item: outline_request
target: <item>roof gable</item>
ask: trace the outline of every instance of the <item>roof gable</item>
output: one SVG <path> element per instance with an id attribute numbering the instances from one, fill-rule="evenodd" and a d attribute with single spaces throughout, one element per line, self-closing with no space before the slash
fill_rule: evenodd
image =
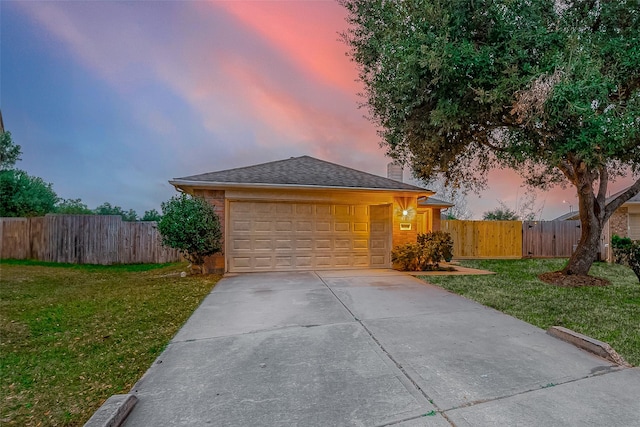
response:
<path id="1" fill-rule="evenodd" d="M 240 184 L 262 186 L 293 186 L 365 189 L 395 190 L 429 192 L 422 188 L 321 160 L 308 156 L 302 156 L 250 166 L 206 173 L 178 178 L 170 182 L 175 185 L 190 183 L 207 184 Z"/>

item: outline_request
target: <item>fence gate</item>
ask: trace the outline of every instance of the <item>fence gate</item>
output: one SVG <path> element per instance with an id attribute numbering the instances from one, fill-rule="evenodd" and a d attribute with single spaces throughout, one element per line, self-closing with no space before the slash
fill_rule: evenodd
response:
<path id="1" fill-rule="evenodd" d="M 581 230 L 580 221 L 524 221 L 522 225 L 523 243 L 522 253 L 523 257 L 541 258 L 566 257 L 570 257 L 579 241 L 581 236 Z"/>

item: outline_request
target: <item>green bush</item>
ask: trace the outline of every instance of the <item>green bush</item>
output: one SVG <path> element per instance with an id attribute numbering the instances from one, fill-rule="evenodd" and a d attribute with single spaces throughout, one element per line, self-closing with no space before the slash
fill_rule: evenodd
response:
<path id="1" fill-rule="evenodd" d="M 628 251 L 628 256 L 627 261 L 628 265 L 633 271 L 637 277 L 640 283 L 640 241 L 634 241 L 630 247 Z"/>
<path id="2" fill-rule="evenodd" d="M 201 266 L 204 262 L 204 258 L 222 251 L 221 239 L 222 235 L 219 219 L 212 206 L 202 198 L 183 193 L 173 197 L 167 202 L 162 203 L 162 216 L 158 224 L 158 229 L 162 237 L 162 244 L 180 250 L 186 259 L 194 265 Z"/>
<path id="3" fill-rule="evenodd" d="M 626 265 L 628 260 L 629 250 L 632 245 L 632 241 L 629 237 L 624 237 L 624 238 L 614 234 L 611 240 L 612 251 L 615 263 Z"/>
<path id="4" fill-rule="evenodd" d="M 413 271 L 421 271 L 439 269 L 438 263 L 444 260 L 449 261 L 452 257 L 453 242 L 449 233 L 437 231 L 426 233 L 418 233 L 417 242 L 398 246 L 392 250 L 392 261 L 400 270 Z"/>
<path id="5" fill-rule="evenodd" d="M 614 258 L 614 262 L 620 264 L 628 266 L 632 269 L 640 281 L 640 241 L 633 241 L 627 237 L 623 238 L 617 235 L 613 235 L 611 243 Z"/>

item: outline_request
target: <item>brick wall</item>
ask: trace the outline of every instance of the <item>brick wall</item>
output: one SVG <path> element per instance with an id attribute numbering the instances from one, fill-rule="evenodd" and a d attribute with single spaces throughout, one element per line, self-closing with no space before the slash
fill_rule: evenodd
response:
<path id="1" fill-rule="evenodd" d="M 609 220 L 610 224 L 610 231 L 612 237 L 615 234 L 621 237 L 628 237 L 628 207 L 621 207 L 613 213 Z"/>
<path id="2" fill-rule="evenodd" d="M 415 243 L 417 240 L 417 217 L 416 212 L 417 202 L 417 198 L 396 198 L 394 201 L 392 224 L 392 248 L 401 245 L 408 243 Z M 400 224 L 411 223 L 411 230 L 400 230 Z M 405 218 L 402 217 L 402 211 L 405 209 L 411 213 Z"/>
<path id="3" fill-rule="evenodd" d="M 213 206 L 215 211 L 219 218 L 222 232 L 222 244 L 224 249 L 225 223 L 225 191 L 221 190 L 195 190 L 194 195 L 204 197 L 207 202 Z M 212 274 L 221 274 L 225 272 L 225 260 L 223 252 L 206 258 L 204 266 L 204 272 Z"/>

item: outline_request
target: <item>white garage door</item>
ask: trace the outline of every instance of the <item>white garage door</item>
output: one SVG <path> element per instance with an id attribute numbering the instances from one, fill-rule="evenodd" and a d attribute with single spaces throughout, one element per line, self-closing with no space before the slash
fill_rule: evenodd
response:
<path id="1" fill-rule="evenodd" d="M 366 267 L 385 268 L 390 267 L 390 205 L 373 206 L 361 205 L 258 202 L 229 202 L 229 229 L 227 251 L 228 268 L 231 272 L 276 271 Z"/>
<path id="2" fill-rule="evenodd" d="M 629 214 L 629 237 L 633 240 L 640 240 L 640 214 L 638 214 L 632 213 L 634 214 Z"/>

